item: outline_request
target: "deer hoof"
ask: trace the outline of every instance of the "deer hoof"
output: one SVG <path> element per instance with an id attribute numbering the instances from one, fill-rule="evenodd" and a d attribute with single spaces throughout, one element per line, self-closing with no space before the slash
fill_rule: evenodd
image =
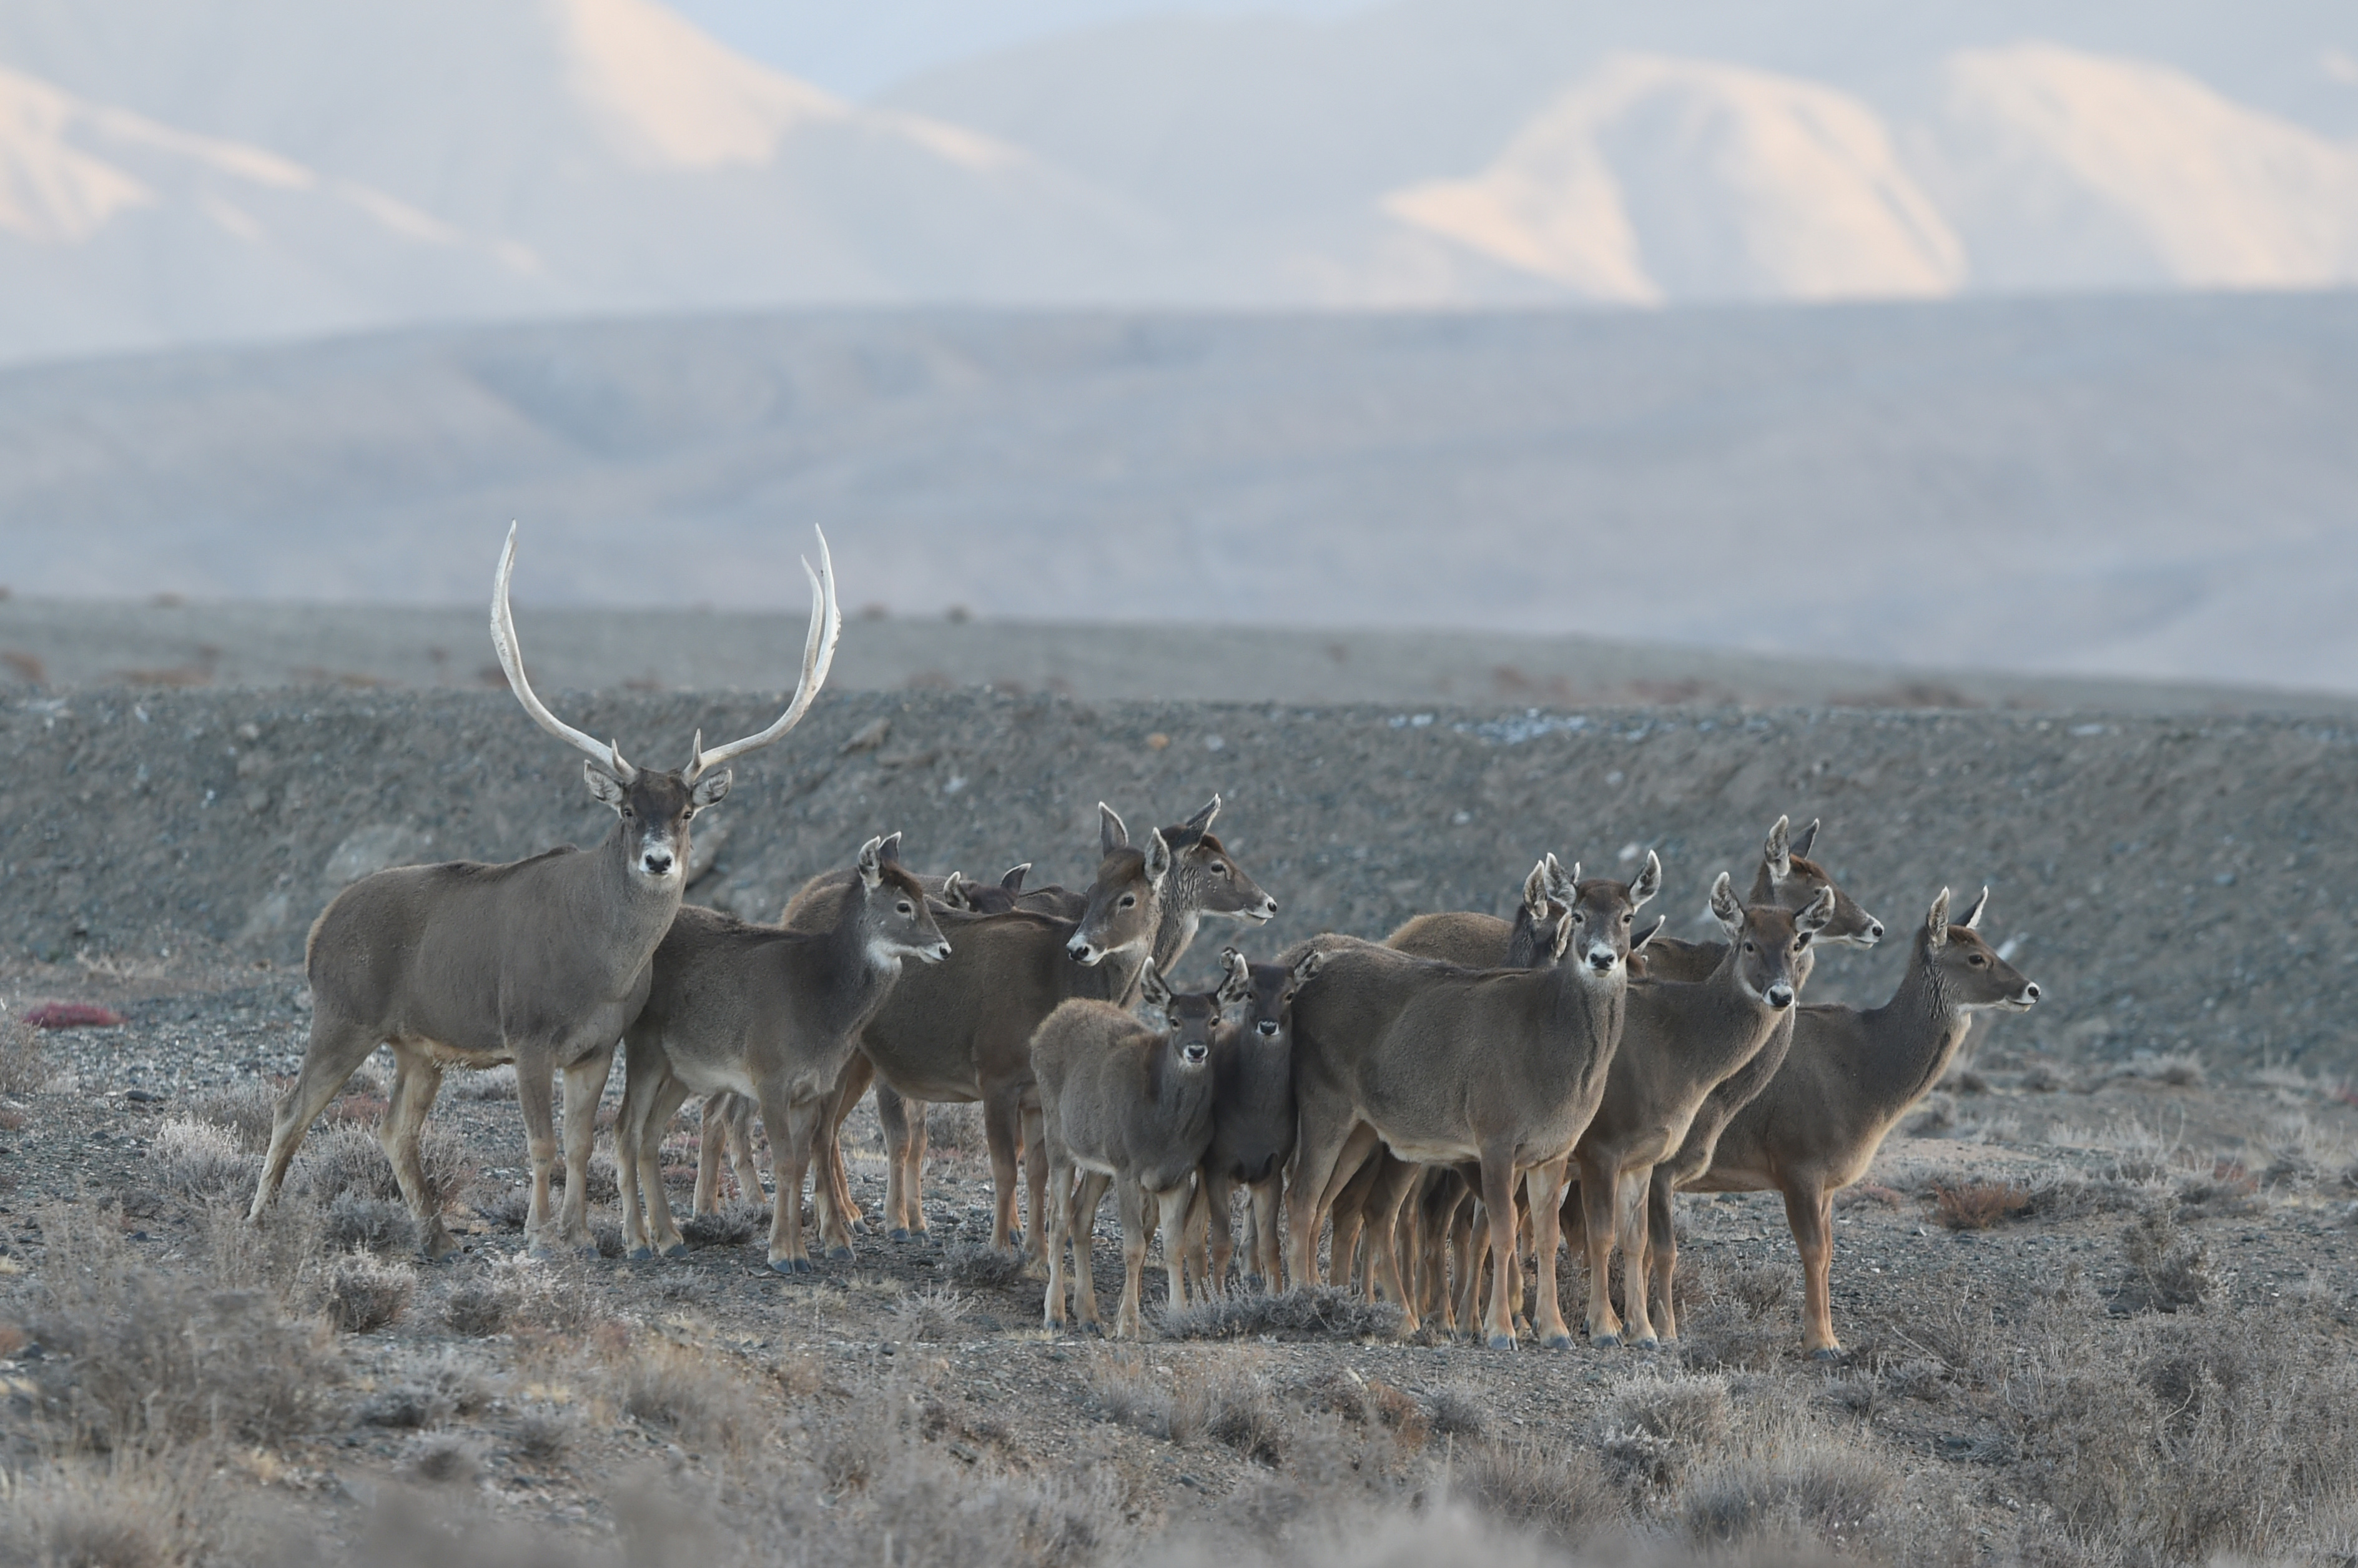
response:
<path id="1" fill-rule="evenodd" d="M 651 1246 L 644 1244 L 628 1249 L 625 1254 L 625 1260 L 633 1263 L 648 1262 L 654 1259 L 655 1253 Z"/>
<path id="2" fill-rule="evenodd" d="M 1846 1353 L 1838 1346 L 1816 1347 L 1810 1352 L 1811 1358 L 1820 1362 L 1835 1362 L 1844 1359 Z"/>
<path id="3" fill-rule="evenodd" d="M 688 1250 L 684 1239 L 673 1241 L 664 1246 L 661 1249 L 662 1256 L 667 1259 L 676 1260 L 686 1258 Z"/>
<path id="4" fill-rule="evenodd" d="M 887 1233 L 888 1239 L 896 1244 L 908 1242 L 912 1238 L 912 1232 L 905 1227 L 895 1227 Z"/>
<path id="5" fill-rule="evenodd" d="M 1616 1332 L 1599 1335 L 1592 1333 L 1591 1343 L 1593 1347 L 1603 1349 L 1618 1347 L 1621 1342 L 1619 1335 Z"/>
<path id="6" fill-rule="evenodd" d="M 420 1241 L 420 1251 L 427 1261 L 438 1261 L 460 1250 L 460 1245 L 438 1219 L 426 1232 Z"/>
<path id="7" fill-rule="evenodd" d="M 769 1267 L 775 1272 L 790 1276 L 813 1272 L 813 1266 L 806 1258 L 783 1258 L 770 1260 Z"/>
<path id="8" fill-rule="evenodd" d="M 1654 1352 L 1660 1349 L 1660 1341 L 1650 1336 L 1630 1341 L 1631 1347 L 1642 1352 Z"/>
<path id="9" fill-rule="evenodd" d="M 1545 1348 L 1552 1350 L 1567 1350 L 1573 1347 L 1574 1341 L 1569 1332 L 1549 1335 L 1542 1342 Z"/>
<path id="10" fill-rule="evenodd" d="M 1488 1348 L 1496 1350 L 1512 1350 L 1516 1348 L 1516 1337 L 1511 1334 L 1494 1334 L 1487 1336 L 1486 1343 Z"/>
<path id="11" fill-rule="evenodd" d="M 838 1244 L 827 1248 L 827 1256 L 830 1261 L 851 1261 L 855 1255 L 853 1249 L 848 1245 Z"/>

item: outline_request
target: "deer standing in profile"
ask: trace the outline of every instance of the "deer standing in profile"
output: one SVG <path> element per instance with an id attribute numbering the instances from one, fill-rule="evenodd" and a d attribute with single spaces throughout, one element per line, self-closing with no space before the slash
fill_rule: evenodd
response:
<path id="1" fill-rule="evenodd" d="M 1141 1000 L 1155 1022 L 1142 1022 L 1122 1008 L 1101 1000 L 1067 1000 L 1043 1020 L 1030 1044 L 1040 1104 L 1040 1132 L 1048 1164 L 1045 1325 L 1055 1330 L 1065 1318 L 1065 1256 L 1073 1254 L 1076 1303 L 1081 1322 L 1098 1324 L 1090 1262 L 1092 1219 L 1109 1183 L 1117 1192 L 1126 1281 L 1117 1316 L 1116 1336 L 1133 1338 L 1139 1334 L 1143 1258 L 1153 1227 L 1145 1207 L 1153 1203 L 1164 1238 L 1169 1301 L 1174 1308 L 1184 1301 L 1183 1238 L 1198 1166 L 1213 1134 L 1212 1038 L 1226 1007 L 1249 998 L 1251 984 L 1243 960 L 1231 951 L 1222 986 L 1211 993 L 1174 995 L 1150 962 L 1141 976 Z"/>
<path id="2" fill-rule="evenodd" d="M 330 901 L 308 935 L 305 964 L 314 1005 L 301 1072 L 280 1101 L 249 1218 L 257 1218 L 275 1197 L 309 1125 L 381 1043 L 394 1051 L 397 1075 L 378 1134 L 430 1257 L 454 1247 L 421 1172 L 418 1138 L 447 1065 L 481 1067 L 514 1062 L 533 1176 L 526 1229 L 536 1247 L 591 1248 L 585 1201 L 595 1112 L 620 1038 L 648 994 L 650 960 L 681 906 L 693 816 L 720 802 L 731 784 L 726 762 L 782 740 L 802 719 L 824 684 L 840 625 L 832 573 L 822 535 L 810 624 L 796 692 L 770 727 L 708 752 L 698 734 L 685 769 L 660 772 L 630 764 L 615 747 L 561 722 L 540 701 L 526 678 L 508 600 L 516 539 L 513 526 L 496 570 L 491 635 L 514 694 L 539 727 L 585 753 L 589 792 L 617 816 L 603 842 L 590 850 L 566 847 L 502 866 L 463 861 L 389 869 L 359 880 Z M 556 1152 L 551 1076 L 566 1073 L 564 1214 L 552 1228 L 549 1198 Z"/>
<path id="3" fill-rule="evenodd" d="M 686 1250 L 665 1198 L 658 1155 L 664 1130 L 688 1094 L 730 1091 L 759 1105 L 771 1143 L 776 1186 L 767 1260 L 780 1273 L 810 1271 L 801 1221 L 801 1186 L 814 1147 L 831 1136 L 832 1091 L 863 1027 L 899 979 L 904 958 L 939 964 L 950 953 L 916 880 L 898 866 L 897 835 L 864 844 L 830 932 L 808 933 L 749 924 L 701 906 L 684 906 L 654 955 L 652 984 L 644 1007 L 625 1035 L 626 1090 L 616 1130 L 616 1160 L 628 1252 L 637 1259 Z"/>
<path id="4" fill-rule="evenodd" d="M 1701 1192 L 1775 1191 L 1780 1193 L 1803 1271 L 1806 1345 L 1814 1357 L 1830 1357 L 1842 1353 L 1831 1322 L 1832 1194 L 1864 1177 L 1890 1130 L 1946 1073 L 1977 1011 L 2027 1011 L 2039 1000 L 2040 989 L 1992 949 L 1977 930 L 1989 896 L 1985 887 L 1961 925 L 1949 923 L 1949 892 L 1944 887 L 1934 900 L 1910 952 L 1909 967 L 1889 1002 L 1869 1011 L 1833 1005 L 1802 1007 L 1785 1063 L 1761 1092 L 1739 1110 L 1717 1141 L 1710 1166 L 1683 1185 Z M 1654 1272 L 1665 1278 L 1677 1261 L 1675 1232 L 1654 1235 Z M 1657 1293 L 1656 1324 L 1666 1340 L 1677 1334 L 1667 1291 Z"/>

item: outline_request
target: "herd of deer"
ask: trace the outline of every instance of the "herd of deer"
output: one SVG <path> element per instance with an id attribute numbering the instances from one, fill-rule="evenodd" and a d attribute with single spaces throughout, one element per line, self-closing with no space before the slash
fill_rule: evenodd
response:
<path id="1" fill-rule="evenodd" d="M 1322 935 L 1261 965 L 1228 949 L 1216 990 L 1175 995 L 1164 981 L 1208 914 L 1266 922 L 1277 908 L 1209 830 L 1219 802 L 1134 844 L 1120 816 L 1101 805 L 1098 869 L 1086 891 L 926 877 L 901 867 L 896 836 L 867 841 L 851 868 L 813 879 L 771 926 L 682 903 L 691 818 L 728 795 L 727 761 L 784 738 L 825 681 L 841 622 L 823 536 L 799 686 L 775 723 L 667 772 L 643 767 L 551 714 L 525 679 L 508 601 L 513 529 L 495 576 L 492 636 L 514 695 L 538 725 L 587 754 L 587 786 L 617 817 L 603 843 L 498 865 L 460 862 L 380 871 L 338 894 L 308 935 L 312 1025 L 301 1073 L 281 1099 L 251 1216 L 264 1213 L 310 1124 L 381 1044 L 397 1065 L 380 1137 L 431 1256 L 453 1248 L 421 1171 L 419 1136 L 446 1066 L 515 1064 L 532 1172 L 527 1228 L 536 1247 L 591 1248 L 585 1195 L 596 1113 L 620 1040 L 627 1069 L 614 1149 L 626 1244 L 634 1258 L 682 1250 L 657 1162 L 664 1131 L 688 1095 L 705 1097 L 696 1209 L 718 1206 L 724 1161 L 749 1198 L 762 1195 L 749 1130 L 757 1109 L 773 1152 L 772 1268 L 809 1271 L 801 1195 L 807 1172 L 822 1247 L 843 1258 L 866 1223 L 846 1181 L 838 1130 L 873 1082 L 889 1155 L 883 1225 L 896 1239 L 924 1231 L 925 1104 L 980 1101 L 995 1190 L 993 1241 L 1047 1271 L 1046 1322 L 1098 1321 L 1088 1259 L 1095 1212 L 1109 1185 L 1118 1195 L 1126 1278 L 1116 1332 L 1137 1333 L 1146 1245 L 1160 1228 L 1172 1303 L 1231 1289 L 1233 1196 L 1248 1192 L 1247 1288 L 1321 1283 L 1320 1235 L 1336 1275 L 1398 1303 L 1409 1332 L 1426 1315 L 1511 1346 L 1521 1319 L 1549 1346 L 1569 1346 L 1553 1263 L 1563 1239 L 1585 1257 L 1591 1343 L 1674 1341 L 1675 1191 L 1779 1191 L 1803 1264 L 1808 1348 L 1835 1354 L 1829 1295 L 1831 1195 L 1862 1176 L 1887 1133 L 1946 1070 L 1976 1010 L 2028 1008 L 2039 993 L 1978 935 L 1986 892 L 1953 925 L 1945 889 L 1932 901 L 1892 1000 L 1875 1010 L 1800 1004 L 1820 946 L 1876 944 L 1885 929 L 1808 858 L 1819 827 L 1772 827 L 1747 899 L 1721 873 L 1708 901 L 1725 941 L 1682 943 L 1636 921 L 1663 881 L 1652 853 L 1627 883 L 1541 860 L 1524 881 L 1512 922 L 1474 913 L 1419 915 L 1380 942 Z M 552 1221 L 553 1074 L 565 1079 L 564 1206 Z M 1626 1325 L 1607 1286 L 1615 1247 L 1624 1257 Z M 1024 1170 L 1030 1229 L 1017 1229 L 1017 1163 Z M 1523 1263 L 1535 1259 L 1536 1290 L 1526 1315 Z"/>

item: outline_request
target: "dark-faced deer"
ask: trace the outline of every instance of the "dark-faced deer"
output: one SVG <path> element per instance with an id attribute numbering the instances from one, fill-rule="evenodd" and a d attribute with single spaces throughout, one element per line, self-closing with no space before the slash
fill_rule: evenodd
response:
<path id="1" fill-rule="evenodd" d="M 556 1069 L 565 1071 L 567 1186 L 558 1238 L 588 1249 L 587 1169 L 597 1107 L 618 1041 L 646 997 L 650 959 L 681 905 L 693 816 L 727 795 L 730 760 L 782 740 L 800 721 L 824 683 L 840 624 L 824 537 L 798 687 L 784 711 L 768 728 L 708 752 L 697 735 L 687 767 L 665 772 L 631 765 L 615 748 L 558 720 L 534 693 L 525 671 L 508 600 L 516 541 L 512 528 L 496 571 L 492 637 L 514 696 L 540 728 L 586 753 L 585 776 L 591 795 L 616 814 L 615 826 L 595 849 L 562 848 L 503 866 L 458 862 L 379 871 L 338 893 L 309 931 L 305 959 L 313 1002 L 308 1044 L 297 1081 L 281 1098 L 250 1217 L 270 1204 L 308 1126 L 380 1043 L 392 1046 L 397 1074 L 379 1133 L 430 1256 L 452 1248 L 419 1166 L 418 1138 L 446 1066 L 514 1063 L 533 1174 L 527 1227 L 536 1247 L 550 1245 L 549 1190 L 557 1150 L 550 1085 Z"/>
<path id="2" fill-rule="evenodd" d="M 1621 1326 L 1610 1302 L 1608 1265 L 1617 1233 L 1625 1255 L 1629 1315 L 1644 1347 L 1655 1343 L 1646 1306 L 1644 1195 L 1654 1165 L 1677 1148 L 1710 1090 L 1756 1054 L 1797 1001 L 1796 963 L 1833 914 L 1833 893 L 1824 891 L 1798 915 L 1773 905 L 1742 905 L 1724 871 L 1712 889 L 1710 907 L 1731 938 L 1719 966 L 1703 981 L 1635 980 L 1628 988 L 1626 1024 L 1599 1107 L 1574 1151 L 1588 1267 L 1587 1328 L 1592 1345 L 1618 1345 Z M 1541 1254 L 1542 1278 L 1555 1271 L 1552 1249 Z"/>
<path id="3" fill-rule="evenodd" d="M 1093 1217 L 1109 1184 L 1117 1191 L 1126 1281 L 1117 1316 L 1116 1336 L 1134 1338 L 1139 1332 L 1143 1257 L 1154 1226 L 1144 1210 L 1152 1202 L 1164 1237 L 1169 1300 L 1174 1307 L 1183 1302 L 1182 1242 L 1194 1180 L 1213 1130 L 1212 1039 L 1225 1008 L 1250 994 L 1245 964 L 1233 955 L 1222 986 L 1215 992 L 1178 995 L 1169 992 L 1150 963 L 1141 977 L 1147 1023 L 1108 1002 L 1075 999 L 1062 1003 L 1041 1023 L 1031 1044 L 1040 1106 L 1040 1128 L 1048 1164 L 1046 1325 L 1061 1328 L 1065 1317 L 1064 1263 L 1068 1249 L 1074 1257 L 1076 1307 L 1084 1324 L 1099 1323 L 1089 1265 Z"/>
<path id="4" fill-rule="evenodd" d="M 1289 1178 L 1288 1267 L 1295 1283 L 1315 1283 L 1318 1227 L 1337 1184 L 1380 1141 L 1401 1159 L 1419 1164 L 1477 1161 L 1499 1271 L 1487 1327 L 1492 1346 L 1514 1344 L 1507 1272 L 1513 1265 L 1514 1185 L 1527 1183 L 1551 1257 L 1564 1162 L 1595 1111 L 1621 1033 L 1627 968 L 1616 946 L 1574 946 L 1581 925 L 1559 921 L 1549 968 L 1478 970 L 1408 956 L 1377 945 L 1319 939 L 1323 966 L 1297 994 L 1293 1016 L 1299 1140 Z M 1557 1307 L 1552 1271 L 1544 1271 L 1539 1330 L 1551 1344 L 1570 1343 Z M 1597 911 L 1597 925 L 1626 934 L 1623 906 Z M 1415 1328 L 1413 1304 L 1403 1300 L 1404 1329 Z M 1399 1298 L 1397 1274 L 1386 1285 Z"/>
<path id="5" fill-rule="evenodd" d="M 1242 1018 L 1221 1025 L 1213 1037 L 1214 1122 L 1195 1200 L 1189 1207 L 1184 1251 L 1211 1292 L 1225 1290 L 1233 1252 L 1231 1201 L 1238 1185 L 1248 1189 L 1249 1202 L 1249 1260 L 1252 1282 L 1274 1291 L 1282 1278 L 1277 1214 L 1284 1165 L 1297 1140 L 1292 1053 L 1292 1007 L 1300 987 L 1314 975 L 1324 957 L 1313 950 L 1292 964 L 1250 964 L 1245 970 L 1249 990 Z M 1222 957 L 1231 966 L 1244 961 L 1230 948 Z"/>
<path id="6" fill-rule="evenodd" d="M 832 1135 L 828 1116 L 835 1086 L 863 1027 L 900 978 L 904 958 L 937 964 L 950 953 L 916 880 L 898 866 L 897 835 L 863 845 L 831 931 L 811 934 L 751 924 L 698 906 L 684 906 L 654 955 L 652 984 L 645 1005 L 625 1036 L 627 1087 L 616 1130 L 618 1173 L 627 1247 L 634 1259 L 685 1250 L 664 1194 L 658 1154 L 664 1130 L 688 1093 L 732 1092 L 758 1104 L 771 1143 L 776 1190 L 769 1249 L 769 1266 L 784 1273 L 809 1271 L 801 1222 L 801 1189 L 814 1144 Z"/>
<path id="7" fill-rule="evenodd" d="M 1831 1322 L 1832 1194 L 1863 1177 L 1892 1127 L 1947 1071 L 1977 1011 L 2026 1011 L 2039 1001 L 2040 990 L 1991 948 L 1977 929 L 1988 900 L 1985 887 L 1961 925 L 1950 924 L 1948 890 L 1937 895 L 1911 949 L 1908 969 L 1889 1002 L 1871 1011 L 1830 1005 L 1801 1008 L 1786 1062 L 1762 1092 L 1740 1110 L 1720 1137 L 1708 1169 L 1688 1184 L 1689 1191 L 1775 1191 L 1780 1193 L 1804 1273 L 1806 1346 L 1820 1357 L 1841 1353 Z M 1676 1334 L 1666 1292 L 1660 1296 L 1657 1321 L 1669 1338 Z M 1675 1234 L 1654 1238 L 1675 1267 Z"/>

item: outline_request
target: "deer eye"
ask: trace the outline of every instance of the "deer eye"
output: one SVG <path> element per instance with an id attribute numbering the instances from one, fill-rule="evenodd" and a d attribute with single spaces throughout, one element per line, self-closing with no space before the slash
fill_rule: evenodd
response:
<path id="1" fill-rule="evenodd" d="M 1123 894 L 1120 900 L 1117 907 L 1125 908 L 1133 907 L 1137 901 L 1134 894 Z"/>
<path id="2" fill-rule="evenodd" d="M 1209 869 L 1214 875 L 1225 876 L 1228 874 L 1228 869 L 1223 862 L 1214 862 Z"/>
<path id="3" fill-rule="evenodd" d="M 913 907 L 907 901 L 902 901 L 896 906 L 897 913 L 904 916 L 911 915 L 914 912 Z"/>
<path id="4" fill-rule="evenodd" d="M 1745 952 L 1753 953 L 1758 951 L 1757 944 L 1748 938 L 1745 943 Z"/>
<path id="5" fill-rule="evenodd" d="M 1621 925 L 1629 925 L 1633 924 L 1633 913 L 1625 911 L 1621 917 Z"/>
<path id="6" fill-rule="evenodd" d="M 1985 967 L 1986 959 L 1983 955 L 1976 953 L 1969 957 L 1968 962 L 1971 967 Z"/>

